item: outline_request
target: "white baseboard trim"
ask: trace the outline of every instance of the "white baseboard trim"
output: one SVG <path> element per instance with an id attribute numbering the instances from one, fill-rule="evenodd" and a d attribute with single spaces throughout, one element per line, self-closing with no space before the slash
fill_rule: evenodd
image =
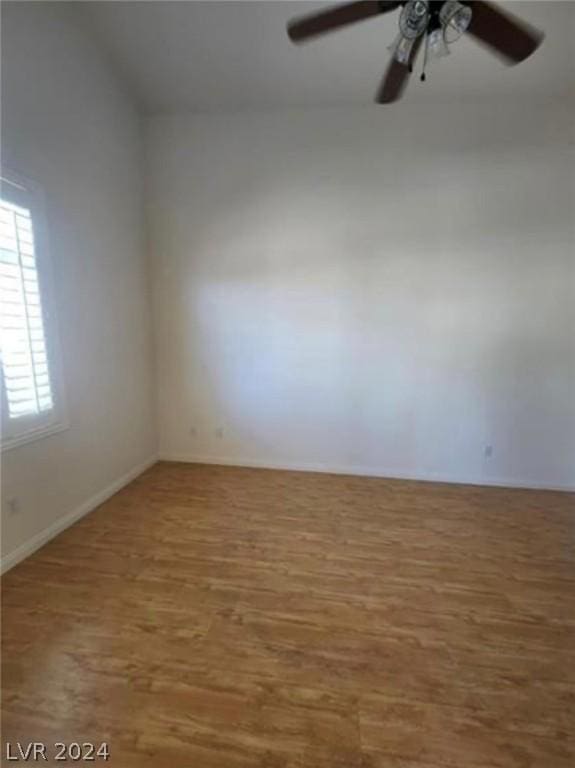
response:
<path id="1" fill-rule="evenodd" d="M 403 473 L 396 470 L 379 467 L 356 465 L 333 465 L 321 463 L 295 463 L 291 462 L 277 463 L 254 459 L 234 458 L 164 452 L 160 452 L 159 460 L 186 463 L 217 465 L 280 470 L 324 473 L 342 475 L 377 477 L 387 479 L 394 479 L 494 487 L 567 492 L 575 492 L 575 484 L 553 484 L 529 481 L 515 478 L 491 478 L 454 475 L 447 473 Z"/>
<path id="2" fill-rule="evenodd" d="M 92 496 L 75 509 L 61 517 L 49 526 L 38 533 L 1 559 L 0 572 L 4 573 L 21 561 L 26 558 L 64 530 L 99 506 L 157 462 L 158 456 L 154 455 L 129 471 L 102 490 Z"/>

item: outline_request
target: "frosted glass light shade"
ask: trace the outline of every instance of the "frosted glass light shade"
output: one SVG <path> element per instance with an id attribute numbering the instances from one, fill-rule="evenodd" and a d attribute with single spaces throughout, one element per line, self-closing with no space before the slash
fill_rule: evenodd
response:
<path id="1" fill-rule="evenodd" d="M 405 37 L 400 33 L 396 39 L 388 48 L 391 52 L 394 58 L 401 64 L 408 65 L 411 53 L 413 47 L 414 39 L 409 39 Z"/>
<path id="2" fill-rule="evenodd" d="M 428 53 L 431 58 L 440 58 L 449 55 L 450 51 L 445 41 L 443 31 L 442 29 L 435 29 L 428 35 Z"/>
<path id="3" fill-rule="evenodd" d="M 472 15 L 472 11 L 470 7 L 461 3 L 456 0 L 446 0 L 441 8 L 440 15 L 440 21 L 443 28 L 443 33 L 446 43 L 451 43 L 456 41 L 467 29 L 471 21 Z"/>
<path id="4" fill-rule="evenodd" d="M 429 20 L 429 4 L 424 0 L 409 0 L 403 7 L 400 17 L 399 24 L 403 37 L 410 39 L 414 39 L 420 36 L 426 30 Z"/>

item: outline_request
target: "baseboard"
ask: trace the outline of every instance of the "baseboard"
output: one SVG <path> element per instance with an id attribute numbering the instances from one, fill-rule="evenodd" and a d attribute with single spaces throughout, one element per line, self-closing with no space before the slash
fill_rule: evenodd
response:
<path id="1" fill-rule="evenodd" d="M 287 462 L 277 463 L 254 459 L 244 459 L 191 454 L 179 454 L 162 451 L 159 456 L 155 455 L 132 469 L 102 490 L 37 534 L 1 559 L 0 572 L 4 573 L 26 558 L 64 530 L 100 505 L 140 475 L 159 460 L 178 462 L 295 471 L 362 476 L 458 484 L 567 492 L 575 492 L 575 484 L 551 484 L 511 478 L 486 478 L 454 476 L 447 473 L 401 473 L 394 470 L 379 467 L 356 465 L 335 465 L 320 463 L 301 463 Z"/>
<path id="2" fill-rule="evenodd" d="M 232 458 L 190 454 L 180 454 L 160 451 L 159 460 L 167 461 L 267 469 L 323 473 L 343 475 L 361 476 L 467 485 L 567 492 L 575 492 L 575 484 L 551 484 L 543 482 L 537 482 L 514 478 L 491 478 L 423 472 L 419 473 L 403 473 L 396 470 L 379 467 L 356 465 L 335 465 L 320 463 L 299 463 L 287 462 L 277 463 L 254 459 Z"/>
<path id="3" fill-rule="evenodd" d="M 155 455 L 144 462 L 138 465 L 102 490 L 92 496 L 79 506 L 59 519 L 5 556 L 1 558 L 0 572 L 4 573 L 30 555 L 71 525 L 103 503 L 158 461 L 158 457 Z"/>

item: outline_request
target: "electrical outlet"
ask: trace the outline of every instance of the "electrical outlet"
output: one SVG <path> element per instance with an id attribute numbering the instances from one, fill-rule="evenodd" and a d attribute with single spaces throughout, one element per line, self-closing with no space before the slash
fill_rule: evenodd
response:
<path id="1" fill-rule="evenodd" d="M 484 457 L 487 458 L 491 458 L 493 454 L 493 446 L 491 445 L 486 445 L 484 449 Z"/>
<path id="2" fill-rule="evenodd" d="M 7 500 L 7 507 L 9 515 L 13 516 L 19 514 L 21 510 L 20 503 L 19 499 L 16 497 L 12 497 Z"/>

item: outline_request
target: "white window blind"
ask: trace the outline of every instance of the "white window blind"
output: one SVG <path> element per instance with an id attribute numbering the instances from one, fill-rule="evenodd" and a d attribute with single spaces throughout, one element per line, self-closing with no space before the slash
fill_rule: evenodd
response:
<path id="1" fill-rule="evenodd" d="M 44 230 L 42 196 L 37 184 L 17 177 L 8 177 L 3 170 L 0 197 L 0 377 L 2 408 L 2 448 L 8 448 L 59 431 L 65 427 L 62 379 L 57 351 L 58 346 L 51 287 L 46 238 Z"/>
<path id="2" fill-rule="evenodd" d="M 11 420 L 52 410 L 54 406 L 46 346 L 45 333 L 34 245 L 34 232 L 30 210 L 15 205 L 5 200 L 0 200 L 0 330 L 2 341 L 1 358 L 8 415 Z"/>

